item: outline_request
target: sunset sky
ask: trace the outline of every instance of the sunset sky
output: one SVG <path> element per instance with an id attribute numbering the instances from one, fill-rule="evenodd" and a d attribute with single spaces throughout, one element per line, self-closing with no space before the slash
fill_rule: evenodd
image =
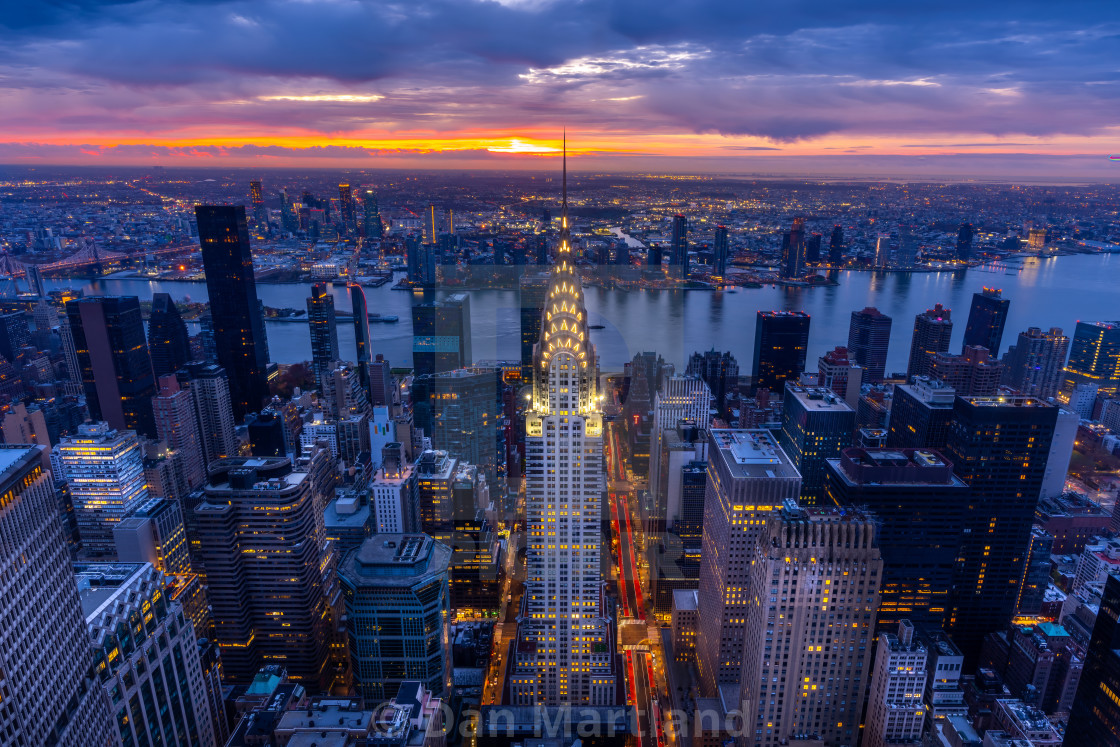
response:
<path id="1" fill-rule="evenodd" d="M 1120 152 L 1120 2 L 862 1 L 638 0 L 407 0 L 396 2 L 349 0 L 83 0 L 48 2 L 6 3 L 0 26 L 0 163 L 461 168 L 542 168 L 566 125 L 576 170 L 769 173 L 897 173 L 1118 179 L 1120 163 L 1107 157 Z"/>

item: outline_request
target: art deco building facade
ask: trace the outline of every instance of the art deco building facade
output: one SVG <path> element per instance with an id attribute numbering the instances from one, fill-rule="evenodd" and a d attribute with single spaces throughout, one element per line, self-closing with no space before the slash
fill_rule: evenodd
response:
<path id="1" fill-rule="evenodd" d="M 75 570 L 85 621 L 88 626 L 97 674 L 111 704 L 123 745 L 186 744 L 208 747 L 215 745 L 214 720 L 199 658 L 198 637 L 181 604 L 169 596 L 167 579 L 149 563 L 78 563 Z"/>
<path id="2" fill-rule="evenodd" d="M 750 560 L 742 670 L 743 745 L 785 745 L 795 736 L 808 737 L 807 744 L 855 745 L 860 737 L 860 724 L 871 666 L 872 640 L 883 563 L 877 545 L 874 519 L 853 510 L 787 507 L 769 522 Z"/>
<path id="3" fill-rule="evenodd" d="M 565 175 L 564 203 L 557 259 L 551 274 L 539 340 L 535 351 L 533 389 L 526 416 L 526 511 L 527 571 L 516 658 L 508 681 L 513 705 L 613 705 L 616 698 L 616 672 L 612 625 L 604 607 L 600 536 L 603 490 L 603 422 L 598 384 L 596 351 L 589 338 L 581 281 L 574 264 L 568 224 Z"/>
<path id="4" fill-rule="evenodd" d="M 67 550 L 58 519 L 56 498 L 50 475 L 42 470 L 42 446 L 0 445 L 0 621 L 0 741 L 5 745 L 50 745 L 106 747 L 120 744 L 103 689 L 91 676 L 93 657 Z"/>

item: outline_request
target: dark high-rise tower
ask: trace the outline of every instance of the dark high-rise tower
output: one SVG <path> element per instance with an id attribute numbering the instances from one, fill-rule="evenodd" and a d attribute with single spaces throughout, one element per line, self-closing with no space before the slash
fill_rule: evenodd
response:
<path id="1" fill-rule="evenodd" d="M 350 293 L 355 332 L 356 360 L 358 365 L 360 382 L 366 391 L 371 405 L 377 406 L 387 404 L 383 402 L 375 402 L 376 397 L 371 387 L 371 378 L 372 352 L 369 328 L 367 304 L 363 288 L 358 283 L 347 283 Z"/>
<path id="2" fill-rule="evenodd" d="M 819 263 L 822 243 L 822 234 L 815 232 L 810 235 L 806 241 L 805 262 L 814 266 Z"/>
<path id="3" fill-rule="evenodd" d="M 268 227 L 267 215 L 264 207 L 263 192 L 262 184 L 261 180 L 252 180 L 250 183 L 250 192 L 251 202 L 253 209 L 254 218 L 258 232 L 266 231 Z"/>
<path id="4" fill-rule="evenodd" d="M 808 314 L 798 311 L 761 311 L 757 312 L 756 321 L 753 370 L 753 386 L 755 390 L 764 387 L 775 393 L 782 393 L 786 379 L 796 379 L 805 368 L 809 334 L 810 318 Z"/>
<path id="5" fill-rule="evenodd" d="M 851 438 L 856 422 L 855 412 L 845 401 L 830 390 L 822 387 L 805 387 L 788 380 L 785 387 L 779 443 L 802 475 L 801 499 L 804 505 L 814 506 L 821 504 L 827 459 L 839 458 L 842 450 L 851 446 Z"/>
<path id="6" fill-rule="evenodd" d="M 15 362 L 20 353 L 20 349 L 31 343 L 31 335 L 26 315 L 23 311 L 16 311 L 5 314 L 0 314 L 0 353 L 8 362 Z"/>
<path id="7" fill-rule="evenodd" d="M 134 296 L 120 297 L 88 297 L 69 301 L 66 307 L 81 370 L 88 407 L 93 420 L 104 420 L 114 429 L 130 429 L 152 438 L 157 437 L 151 399 L 156 393 L 155 380 L 145 338 L 139 299 Z"/>
<path id="8" fill-rule="evenodd" d="M 847 346 L 850 356 L 866 371 L 865 380 L 878 383 L 884 379 L 892 319 L 872 306 L 859 311 L 852 311 Z"/>
<path id="9" fill-rule="evenodd" d="M 737 361 L 730 352 L 721 353 L 713 349 L 703 353 L 694 353 L 689 359 L 686 371 L 687 375 L 700 377 L 708 386 L 711 392 L 713 401 L 720 413 L 720 417 L 730 422 L 732 418 L 732 409 L 737 406 L 739 367 Z"/>
<path id="10" fill-rule="evenodd" d="M 974 232 L 973 225 L 969 223 L 962 223 L 958 231 L 956 247 L 957 260 L 967 261 L 971 258 Z"/>
<path id="11" fill-rule="evenodd" d="M 179 313 L 177 306 L 168 293 L 154 293 L 152 303 L 152 308 L 148 325 L 148 345 L 154 373 L 156 377 L 172 374 L 184 365 L 190 359 L 190 347 L 188 330 Z"/>
<path id="12" fill-rule="evenodd" d="M 354 202 L 351 187 L 348 183 L 340 183 L 338 188 L 339 190 L 339 203 L 341 218 L 346 232 L 352 232 L 355 227 L 355 219 Z"/>
<path id="13" fill-rule="evenodd" d="M 966 671 L 975 666 L 984 635 L 1005 628 L 1016 608 L 1034 515 L 1046 471 L 1046 464 L 1057 419 L 1058 408 L 1036 398 L 1003 395 L 996 397 L 956 397 L 945 456 L 953 463 L 956 474 L 970 486 L 973 498 L 968 515 L 961 518 L 963 537 L 958 556 L 947 629 L 966 656 Z"/>
<path id="14" fill-rule="evenodd" d="M 714 245 L 713 274 L 721 279 L 726 277 L 729 254 L 728 231 L 726 227 L 721 225 L 716 228 L 714 234 Z"/>
<path id="15" fill-rule="evenodd" d="M 389 362 L 379 352 L 370 366 L 369 402 L 372 407 L 391 407 L 394 401 L 393 392 L 394 383 Z"/>
<path id="16" fill-rule="evenodd" d="M 1120 576 L 1111 573 L 1107 578 L 1093 629 L 1077 691 L 1070 713 L 1063 744 L 1071 746 L 1113 744 L 1120 733 Z"/>
<path id="17" fill-rule="evenodd" d="M 884 563 L 884 574 L 878 623 L 881 628 L 896 625 L 904 618 L 940 630 L 944 624 L 961 535 L 961 524 L 969 509 L 970 488 L 953 473 L 953 467 L 938 451 L 918 449 L 868 449 L 854 447 L 843 450 L 840 457 L 827 459 L 824 504 L 846 508 L 862 508 L 871 512 L 879 522 L 879 541 Z"/>
<path id="18" fill-rule="evenodd" d="M 1001 298 L 1001 289 L 985 288 L 980 292 L 974 294 L 966 327 L 962 347 L 978 346 L 987 348 L 993 358 L 998 356 L 1010 300 Z"/>
<path id="19" fill-rule="evenodd" d="M 933 309 L 929 309 L 915 317 L 913 333 L 907 370 L 907 381 L 912 381 L 915 376 L 923 376 L 929 374 L 930 360 L 935 353 L 948 351 L 952 332 L 951 311 L 937 303 Z"/>
<path id="20" fill-rule="evenodd" d="M 413 365 L 416 376 L 469 367 L 472 361 L 471 342 L 470 309 L 469 296 L 465 294 L 454 294 L 442 300 L 420 303 L 412 307 L 413 331 Z"/>
<path id="21" fill-rule="evenodd" d="M 805 257 L 805 236 L 804 217 L 799 216 L 794 219 L 791 231 L 783 235 L 782 258 L 782 276 L 786 278 L 797 278 L 803 274 Z"/>
<path id="22" fill-rule="evenodd" d="M 1102 393 L 1115 394 L 1120 388 L 1120 321 L 1100 322 L 1084 322 L 1078 321 L 1072 342 L 1068 362 L 1063 372 L 1061 390 L 1063 400 L 1068 401 L 1069 395 L 1077 384 L 1096 383 Z"/>
<path id="23" fill-rule="evenodd" d="M 364 237 L 367 239 L 378 239 L 382 237 L 383 233 L 383 226 L 380 215 L 377 197 L 373 191 L 367 189 L 362 194 L 363 217 L 364 219 L 363 225 Z"/>
<path id="24" fill-rule="evenodd" d="M 312 295 L 306 299 L 310 329 L 313 367 L 318 385 L 323 388 L 325 378 L 340 358 L 334 298 L 327 283 L 315 283 L 312 287 Z"/>
<path id="25" fill-rule="evenodd" d="M 895 386 L 892 406 L 890 411 L 887 447 L 898 449 L 905 448 L 917 449 L 932 448 L 943 449 L 947 443 L 949 426 L 952 420 L 955 393 L 953 389 L 939 380 L 925 376 L 916 377 L 910 384 Z"/>
<path id="26" fill-rule="evenodd" d="M 829 249 L 829 264 L 834 267 L 838 266 L 842 263 L 843 255 L 843 245 L 844 241 L 843 230 L 840 225 L 835 225 L 831 233 Z"/>
<path id="27" fill-rule="evenodd" d="M 267 372 L 269 359 L 262 307 L 257 296 L 249 236 L 243 206 L 222 206 L 198 205 L 196 213 L 219 365 L 224 368 L 229 378 L 231 396 L 235 417 L 240 421 L 246 413 L 258 409 L 268 396 Z"/>
<path id="28" fill-rule="evenodd" d="M 670 265 L 674 267 L 680 267 L 680 273 L 683 278 L 688 278 L 688 242 L 687 238 L 688 226 L 686 217 L 679 214 L 673 217 L 672 232 L 672 240 L 670 258 Z"/>
<path id="29" fill-rule="evenodd" d="M 529 383 L 533 372 L 533 347 L 539 341 L 542 316 L 549 283 L 548 274 L 524 274 L 519 281 L 520 307 L 521 359 L 522 382 Z"/>

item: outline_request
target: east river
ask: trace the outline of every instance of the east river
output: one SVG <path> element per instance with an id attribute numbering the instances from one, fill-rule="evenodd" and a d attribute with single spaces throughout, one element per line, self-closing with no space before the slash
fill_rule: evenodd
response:
<path id="1" fill-rule="evenodd" d="M 622 291 L 588 287 L 585 292 L 590 324 L 604 327 L 591 331 L 604 371 L 620 371 L 636 352 L 655 350 L 682 369 L 690 353 L 713 348 L 732 351 L 744 373 L 751 372 L 756 310 L 804 310 L 812 316 L 808 368 L 815 369 L 816 358 L 836 346 L 846 344 L 851 311 L 873 305 L 893 319 L 887 371 L 905 371 L 914 316 L 938 302 L 952 309 L 954 353 L 962 340 L 972 294 L 985 286 L 1000 288 L 1011 303 L 1001 353 L 1028 327 L 1061 327 L 1070 336 L 1077 320 L 1112 320 L 1120 318 L 1120 255 L 1096 254 L 1054 257 L 950 272 L 889 273 L 839 272 L 836 286 L 738 288 L 722 291 Z M 517 290 L 470 290 L 473 357 L 477 360 L 518 358 L 520 341 Z M 365 289 L 370 312 L 398 316 L 398 323 L 370 323 L 374 352 L 384 353 L 394 367 L 411 365 L 411 293 L 385 286 Z M 86 295 L 133 295 L 149 300 L 154 292 L 168 292 L 177 300 L 206 301 L 206 283 L 125 278 L 88 281 L 60 279 L 47 281 L 47 288 L 81 287 Z M 266 322 L 270 355 L 275 362 L 290 363 L 310 359 L 309 331 L 305 323 Z M 259 298 L 269 307 L 305 309 L 310 284 L 262 284 L 257 285 Z M 339 322 L 339 337 L 343 356 L 354 356 L 354 333 L 350 322 Z M 350 303 L 344 283 L 333 286 L 337 310 L 349 313 Z"/>

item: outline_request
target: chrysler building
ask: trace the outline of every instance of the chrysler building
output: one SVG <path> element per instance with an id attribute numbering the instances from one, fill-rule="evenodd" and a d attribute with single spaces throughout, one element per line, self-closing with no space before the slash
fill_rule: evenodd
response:
<path id="1" fill-rule="evenodd" d="M 526 414 L 526 485 L 527 577 L 518 628 L 517 650 L 509 678 L 511 705 L 615 705 L 616 671 L 612 623 L 604 610 L 600 524 L 604 480 L 602 398 L 598 392 L 596 352 L 590 341 L 582 288 L 572 253 L 567 204 L 565 146 L 562 213 L 557 254 L 544 303 L 540 338 L 534 349 L 532 398 Z"/>

